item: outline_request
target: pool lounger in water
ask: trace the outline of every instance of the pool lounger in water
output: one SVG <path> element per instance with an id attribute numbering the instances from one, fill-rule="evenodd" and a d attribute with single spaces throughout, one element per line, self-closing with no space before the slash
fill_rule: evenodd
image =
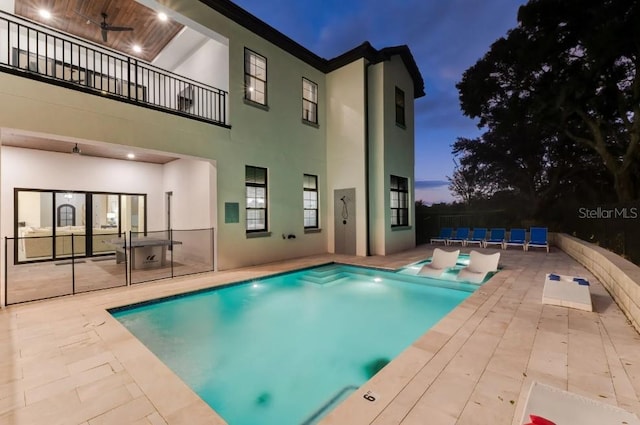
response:
<path id="1" fill-rule="evenodd" d="M 483 282 L 489 272 L 497 272 L 500 255 L 500 253 L 489 254 L 485 254 L 472 250 L 470 253 L 470 258 L 469 265 L 458 272 L 458 280 L 466 281 L 474 283 L 479 283 Z"/>
<path id="2" fill-rule="evenodd" d="M 441 276 L 446 270 L 455 266 L 460 252 L 460 250 L 450 251 L 446 251 L 439 248 L 434 248 L 433 254 L 431 262 L 426 264 L 418 271 L 418 275 L 433 277 Z"/>

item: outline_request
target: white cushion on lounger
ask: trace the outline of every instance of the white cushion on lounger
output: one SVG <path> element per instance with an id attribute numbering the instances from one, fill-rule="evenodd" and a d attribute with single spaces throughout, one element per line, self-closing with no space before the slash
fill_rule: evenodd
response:
<path id="1" fill-rule="evenodd" d="M 431 262 L 423 266 L 418 273 L 418 275 L 439 276 L 447 269 L 455 266 L 459 255 L 460 250 L 446 251 L 439 248 L 435 248 L 433 254 Z"/>
<path id="2" fill-rule="evenodd" d="M 481 283 L 489 272 L 497 271 L 500 253 L 489 254 L 485 254 L 472 250 L 470 253 L 470 260 L 468 266 L 460 270 L 458 276 L 458 280 L 462 280 L 477 283 Z"/>

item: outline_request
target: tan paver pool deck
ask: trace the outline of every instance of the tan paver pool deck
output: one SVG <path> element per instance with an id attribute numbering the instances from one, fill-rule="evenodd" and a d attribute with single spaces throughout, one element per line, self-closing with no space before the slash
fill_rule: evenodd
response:
<path id="1" fill-rule="evenodd" d="M 640 416 L 640 337 L 599 282 L 564 252 L 552 248 L 552 253 L 514 250 L 501 251 L 501 271 L 320 422 L 324 425 L 451 425 L 455 424 L 516 425 L 531 381 L 535 380 L 621 407 Z M 309 257 L 249 268 L 148 283 L 15 306 L 0 310 L 0 425 L 106 424 L 224 424 L 223 420 L 109 314 L 104 309 L 163 296 L 332 261 L 395 268 L 429 257 L 434 246 L 427 245 L 396 255 L 363 258 L 329 255 Z M 594 313 L 541 304 L 544 275 L 549 272 L 586 277 L 590 279 Z M 376 401 L 368 401 L 362 396 L 370 390 Z"/>

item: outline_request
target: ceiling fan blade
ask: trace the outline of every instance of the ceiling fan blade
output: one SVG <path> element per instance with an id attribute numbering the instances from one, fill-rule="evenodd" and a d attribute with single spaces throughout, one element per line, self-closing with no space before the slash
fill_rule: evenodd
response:
<path id="1" fill-rule="evenodd" d="M 103 42 L 107 42 L 107 29 L 103 28 L 102 29 L 101 31 Z"/>
<path id="2" fill-rule="evenodd" d="M 108 25 L 104 27 L 105 30 L 110 31 L 133 31 L 133 28 L 129 27 L 114 26 Z"/>

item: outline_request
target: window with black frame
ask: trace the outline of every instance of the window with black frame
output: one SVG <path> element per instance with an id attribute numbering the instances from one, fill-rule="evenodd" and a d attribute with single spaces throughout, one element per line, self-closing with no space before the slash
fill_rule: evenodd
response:
<path id="1" fill-rule="evenodd" d="M 405 95 L 403 91 L 397 87 L 395 89 L 395 114 L 396 124 L 403 127 L 406 125 L 405 118 Z"/>
<path id="2" fill-rule="evenodd" d="M 245 99 L 261 105 L 267 105 L 267 62 L 266 58 L 249 49 L 245 48 Z"/>
<path id="3" fill-rule="evenodd" d="M 390 177 L 390 195 L 391 217 L 391 227 L 402 226 L 409 226 L 408 215 L 409 207 L 408 184 L 408 179 L 406 178 L 392 175 Z"/>
<path id="4" fill-rule="evenodd" d="M 246 197 L 246 233 L 259 232 L 263 232 L 267 231 L 267 169 L 265 168 L 250 166 L 245 166 L 245 173 Z"/>
<path id="5" fill-rule="evenodd" d="M 314 175 L 304 174 L 303 179 L 303 196 L 304 218 L 304 229 L 316 229 L 319 227 L 318 212 L 318 191 L 317 176 Z"/>
<path id="6" fill-rule="evenodd" d="M 307 122 L 317 124 L 318 122 L 318 88 L 317 84 L 303 77 L 302 82 L 302 91 L 303 95 L 302 104 L 302 119 Z"/>

